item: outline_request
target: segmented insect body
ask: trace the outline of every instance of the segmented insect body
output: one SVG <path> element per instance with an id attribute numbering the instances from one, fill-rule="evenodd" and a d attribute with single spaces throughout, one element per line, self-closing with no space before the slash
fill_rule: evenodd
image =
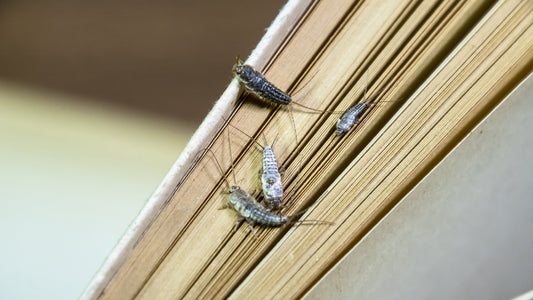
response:
<path id="1" fill-rule="evenodd" d="M 279 213 L 274 213 L 260 203 L 252 196 L 237 186 L 232 186 L 230 189 L 229 206 L 235 210 L 239 216 L 239 218 L 236 223 L 235 230 L 242 219 L 247 220 L 251 232 L 255 235 L 253 225 L 257 224 L 270 227 L 279 227 L 288 224 L 311 225 L 333 225 L 333 223 L 331 222 L 319 220 L 310 220 L 292 221 L 298 216 L 305 212 L 305 211 L 289 216 Z"/>
<path id="2" fill-rule="evenodd" d="M 276 104 L 289 105 L 292 101 L 291 97 L 268 81 L 261 73 L 255 70 L 250 65 L 245 65 L 242 61 L 238 60 L 234 66 L 233 71 L 236 76 L 243 85 L 246 91 L 250 92 L 256 95 L 261 99 L 270 101 Z"/>
<path id="3" fill-rule="evenodd" d="M 356 122 L 358 122 L 361 116 L 366 110 L 369 106 L 368 101 L 362 101 L 350 109 L 345 113 L 342 116 L 337 122 L 336 127 L 336 131 L 335 133 L 339 136 L 343 135 L 347 132 L 354 126 Z"/>
<path id="4" fill-rule="evenodd" d="M 223 177 L 230 194 L 228 203 L 221 208 L 231 208 L 235 210 L 239 216 L 236 226 L 244 219 L 250 224 L 250 229 L 253 233 L 253 225 L 258 224 L 273 227 L 278 227 L 289 222 L 291 217 L 278 213 L 274 213 L 260 203 L 252 196 L 238 186 L 236 185 L 230 187 L 230 185 L 222 170 L 222 168 L 215 155 L 209 148 L 205 149 L 212 154 L 218 169 Z M 236 182 L 235 173 L 233 173 L 235 182 Z M 234 168 L 232 162 L 232 171 Z"/>
<path id="5" fill-rule="evenodd" d="M 280 207 L 283 196 L 283 187 L 276 157 L 271 146 L 267 144 L 265 136 L 265 146 L 261 145 L 256 139 L 250 136 L 239 128 L 229 124 L 231 126 L 254 141 L 259 146 L 263 149 L 262 163 L 263 167 L 261 178 L 262 182 L 262 188 L 265 201 L 269 209 L 276 210 Z"/>
<path id="6" fill-rule="evenodd" d="M 231 208 L 235 210 L 239 216 L 235 228 L 235 230 L 242 220 L 246 220 L 249 225 L 251 231 L 255 236 L 253 225 L 257 224 L 272 227 L 279 227 L 285 224 L 316 225 L 332 225 L 333 223 L 325 221 L 315 220 L 305 220 L 294 222 L 293 219 L 302 213 L 298 213 L 290 216 L 282 214 L 278 212 L 274 213 L 268 208 L 259 203 L 256 199 L 238 186 L 236 185 L 230 186 L 229 182 L 224 174 L 223 170 L 214 153 L 208 148 L 204 148 L 212 154 L 218 169 L 220 172 L 230 193 L 229 200 L 221 209 L 227 208 Z M 234 172 L 233 159 L 232 160 L 232 168 L 233 178 L 236 183 L 236 177 Z M 230 148 L 230 156 L 231 154 L 231 142 L 229 142 L 229 130 L 228 132 L 228 140 Z"/>
<path id="7" fill-rule="evenodd" d="M 278 227 L 284 225 L 289 221 L 289 217 L 285 215 L 271 212 L 270 210 L 265 207 L 245 191 L 236 186 L 232 186 L 230 189 L 230 193 L 229 202 L 231 207 L 252 226 L 254 223 L 272 227 Z"/>
<path id="8" fill-rule="evenodd" d="M 281 176 L 279 172 L 278 165 L 275 155 L 271 146 L 266 145 L 263 149 L 263 164 L 262 183 L 262 187 L 265 200 L 268 204 L 271 209 L 278 209 L 281 203 L 283 196 L 283 186 L 281 180 Z"/>

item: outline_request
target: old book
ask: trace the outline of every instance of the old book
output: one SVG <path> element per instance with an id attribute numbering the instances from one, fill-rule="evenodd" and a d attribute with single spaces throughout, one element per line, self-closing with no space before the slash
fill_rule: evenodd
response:
<path id="1" fill-rule="evenodd" d="M 340 137 L 334 134 L 339 114 L 313 112 L 293 104 L 287 107 L 265 104 L 253 96 L 238 93 L 238 83 L 234 81 L 196 134 L 188 148 L 85 294 L 86 298 L 200 299 L 213 298 L 296 298 L 303 295 L 365 235 L 496 106 L 531 72 L 533 65 L 533 1 L 366 1 L 325 1 L 290 1 L 273 24 L 248 62 L 263 72 L 268 80 L 291 95 L 294 101 L 319 110 L 344 111 L 368 97 L 375 97 L 376 101 L 352 130 Z M 239 128 L 259 141 L 277 139 L 274 148 L 279 164 L 284 167 L 285 215 L 306 211 L 299 219 L 331 221 L 334 225 L 286 226 L 279 228 L 256 227 L 256 238 L 251 234 L 246 223 L 233 232 L 237 214 L 229 210 L 218 210 L 228 200 L 226 180 L 259 197 L 261 186 L 257 173 L 261 168 L 261 148 L 227 123 Z M 224 175 L 219 170 L 214 157 L 220 164 Z"/>

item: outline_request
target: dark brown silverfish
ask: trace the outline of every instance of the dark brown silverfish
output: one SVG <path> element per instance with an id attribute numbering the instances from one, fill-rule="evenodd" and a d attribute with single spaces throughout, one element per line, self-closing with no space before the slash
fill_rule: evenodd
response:
<path id="1" fill-rule="evenodd" d="M 237 58 L 237 63 L 233 67 L 233 72 L 235 75 L 243 85 L 246 91 L 251 93 L 262 99 L 276 104 L 287 105 L 291 103 L 292 101 L 291 97 L 271 83 L 259 72 L 249 65 L 245 65 L 241 60 Z"/>
<path id="2" fill-rule="evenodd" d="M 252 66 L 244 64 L 237 56 L 237 61 L 233 68 L 233 73 L 244 87 L 245 91 L 253 94 L 262 100 L 275 104 L 285 105 L 294 104 L 317 113 L 342 113 L 342 112 L 323 110 L 313 108 L 291 100 L 293 99 L 289 95 L 268 81 L 263 74 L 255 70 Z"/>

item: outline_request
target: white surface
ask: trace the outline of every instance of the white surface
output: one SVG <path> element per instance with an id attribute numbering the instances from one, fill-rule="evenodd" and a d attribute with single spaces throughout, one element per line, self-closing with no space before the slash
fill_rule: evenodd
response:
<path id="1" fill-rule="evenodd" d="M 419 185 L 360 243 L 320 282 L 307 294 L 306 299 L 510 299 L 533 288 L 533 159 L 531 150 L 533 146 L 533 77 L 531 77 L 501 105 L 475 130 Z"/>

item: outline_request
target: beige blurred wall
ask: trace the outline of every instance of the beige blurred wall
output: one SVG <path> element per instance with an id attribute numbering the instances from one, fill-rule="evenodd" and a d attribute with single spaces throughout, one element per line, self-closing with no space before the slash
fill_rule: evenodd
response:
<path id="1" fill-rule="evenodd" d="M 231 69 L 237 55 L 248 56 L 287 0 L 261 1 L 230 0 L 124 1 L 113 0 L 107 1 L 7 0 L 0 3 L 0 80 L 83 97 L 97 103 L 115 105 L 119 108 L 126 108 L 159 115 L 166 118 L 183 120 L 198 125 L 232 78 Z"/>
<path id="2" fill-rule="evenodd" d="M 81 294 L 114 246 L 164 177 L 192 134 L 193 128 L 177 121 L 163 121 L 155 116 L 119 110 L 109 107 L 93 105 L 89 99 L 73 99 L 60 94 L 53 94 L 6 84 L 0 82 L 0 234 L 2 241 L 0 256 L 0 299 L 75 299 Z"/>

